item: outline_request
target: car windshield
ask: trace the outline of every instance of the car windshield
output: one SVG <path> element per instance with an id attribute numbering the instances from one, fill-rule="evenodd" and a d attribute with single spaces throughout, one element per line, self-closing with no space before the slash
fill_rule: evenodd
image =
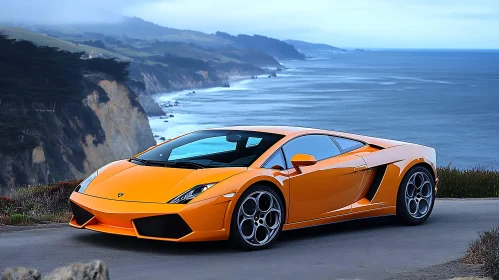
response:
<path id="1" fill-rule="evenodd" d="M 132 160 L 139 164 L 177 167 L 182 168 L 196 168 L 235 167 L 248 167 L 261 155 L 284 136 L 277 134 L 248 131 L 226 130 L 208 130 L 194 132 L 172 140 L 164 144 L 150 150 Z"/>

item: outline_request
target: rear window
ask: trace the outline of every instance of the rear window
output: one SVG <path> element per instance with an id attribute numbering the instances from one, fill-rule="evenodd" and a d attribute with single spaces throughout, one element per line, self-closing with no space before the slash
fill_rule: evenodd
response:
<path id="1" fill-rule="evenodd" d="M 346 152 L 354 150 L 364 146 L 364 143 L 354 140 L 346 138 L 339 137 L 333 136 L 332 139 L 339 145 L 342 150 L 342 152 Z"/>

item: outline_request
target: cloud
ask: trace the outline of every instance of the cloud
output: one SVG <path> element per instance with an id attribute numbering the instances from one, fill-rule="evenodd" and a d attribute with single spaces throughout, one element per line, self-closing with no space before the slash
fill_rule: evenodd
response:
<path id="1" fill-rule="evenodd" d="M 116 21 L 123 17 L 123 9 L 128 6 L 146 2 L 148 1 L 132 0 L 87 0 L 83 1 L 77 0 L 2 0 L 0 3 L 0 21 L 5 22 L 13 22 L 31 24 L 55 24 L 76 23 L 103 22 Z"/>
<path id="2" fill-rule="evenodd" d="M 255 33 L 285 39 L 291 38 L 326 43 L 343 47 L 373 47 L 436 48 L 499 48 L 499 1 L 491 0 L 361 0 L 221 0 L 87 0 L 83 1 L 73 0 L 13 0 L 9 2 L 4 1 L 0 2 L 0 19 L 29 23 L 68 23 L 106 21 L 113 21 L 119 19 L 121 15 L 137 16 L 161 25 L 175 28 L 197 30 L 209 33 L 221 30 L 234 34 L 242 33 L 251 34 Z"/>

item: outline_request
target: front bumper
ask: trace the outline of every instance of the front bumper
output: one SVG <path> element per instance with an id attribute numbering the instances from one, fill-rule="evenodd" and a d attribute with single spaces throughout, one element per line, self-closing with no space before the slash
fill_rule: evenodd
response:
<path id="1" fill-rule="evenodd" d="M 215 197 L 187 204 L 148 203 L 121 201 L 96 197 L 75 192 L 71 195 L 70 200 L 73 215 L 69 224 L 73 227 L 114 234 L 131 236 L 135 236 L 139 238 L 181 242 L 197 241 L 226 240 L 229 236 L 230 214 L 228 214 L 233 198 Z"/>

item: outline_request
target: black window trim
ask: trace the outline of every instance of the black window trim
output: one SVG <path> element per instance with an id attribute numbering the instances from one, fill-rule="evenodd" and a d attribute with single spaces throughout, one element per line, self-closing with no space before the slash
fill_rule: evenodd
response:
<path id="1" fill-rule="evenodd" d="M 283 165 L 284 170 L 286 170 L 288 169 L 287 166 L 286 158 L 283 150 L 281 145 L 271 156 L 270 155 L 267 159 L 260 167 L 266 169 L 272 169 L 264 166 L 278 153 L 280 153 L 283 161 L 284 163 L 284 167 Z"/>
<path id="2" fill-rule="evenodd" d="M 369 144 L 366 143 L 366 142 L 356 139 L 330 134 L 313 133 L 309 134 L 305 134 L 299 135 L 290 139 L 284 143 L 270 156 L 267 159 L 260 167 L 261 168 L 265 168 L 264 165 L 279 151 L 281 152 L 284 160 L 286 171 L 291 169 L 295 167 L 291 166 L 288 166 L 287 159 L 283 149 L 283 146 L 292 141 L 295 139 L 306 136 L 316 135 L 327 136 L 337 147 L 340 152 L 340 154 L 330 157 L 322 159 L 317 161 L 318 162 L 336 157 L 340 156 L 344 154 L 364 147 Z M 359 142 L 363 144 L 362 146 L 347 150 L 343 150 L 339 144 L 334 140 L 334 137 L 342 138 Z"/>
<path id="3" fill-rule="evenodd" d="M 347 153 L 361 148 L 367 146 L 365 145 L 369 145 L 366 142 L 359 140 L 351 138 L 335 135 L 329 135 L 330 137 L 333 141 L 338 147 L 342 152 L 341 154 Z M 363 145 L 357 147 L 353 146 L 355 147 L 346 150 L 345 151 L 334 138 L 334 137 L 341 138 L 353 141 L 358 142 Z"/>

